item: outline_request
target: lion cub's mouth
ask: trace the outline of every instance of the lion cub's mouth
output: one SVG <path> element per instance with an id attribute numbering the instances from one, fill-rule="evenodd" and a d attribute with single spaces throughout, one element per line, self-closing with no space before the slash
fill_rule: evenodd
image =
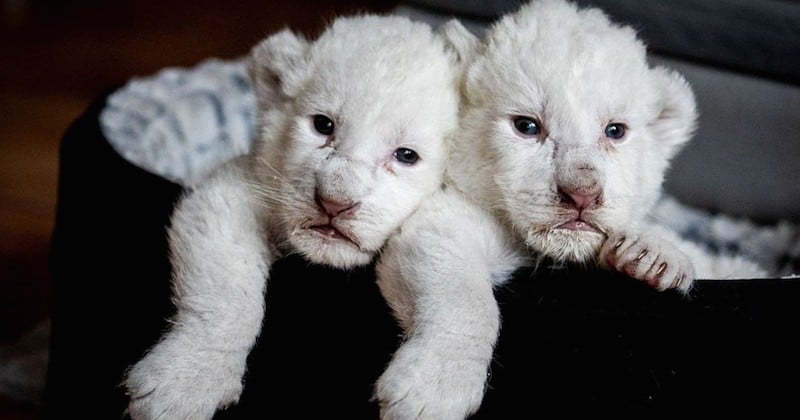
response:
<path id="1" fill-rule="evenodd" d="M 577 231 L 582 231 L 595 233 L 600 234 L 605 234 L 600 228 L 593 224 L 587 221 L 580 219 L 575 219 L 563 223 L 557 226 L 556 225 L 556 229 L 563 229 Z"/>
<path id="2" fill-rule="evenodd" d="M 331 224 L 325 224 L 310 226 L 308 229 L 327 238 L 346 241 L 358 247 L 359 247 L 356 241 L 348 235 L 339 230 Z"/>

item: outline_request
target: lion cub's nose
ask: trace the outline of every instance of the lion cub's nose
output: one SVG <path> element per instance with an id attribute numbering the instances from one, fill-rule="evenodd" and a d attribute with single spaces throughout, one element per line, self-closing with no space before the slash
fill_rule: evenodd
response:
<path id="1" fill-rule="evenodd" d="M 315 199 L 318 204 L 330 217 L 334 217 L 346 212 L 352 213 L 357 209 L 360 204 L 359 202 L 345 202 L 333 200 L 323 196 L 317 191 L 315 194 Z"/>
<path id="2" fill-rule="evenodd" d="M 601 195 L 602 191 L 592 192 L 583 192 L 572 190 L 567 188 L 559 187 L 558 191 L 563 202 L 573 206 L 579 211 L 597 205 L 599 198 Z"/>

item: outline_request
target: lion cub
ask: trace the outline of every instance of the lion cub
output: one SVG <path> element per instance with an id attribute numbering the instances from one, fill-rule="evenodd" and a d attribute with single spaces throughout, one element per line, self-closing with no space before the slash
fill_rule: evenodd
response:
<path id="1" fill-rule="evenodd" d="M 217 409 L 238 401 L 248 355 L 260 330 L 264 313 L 264 294 L 271 264 L 287 253 L 299 253 L 314 262 L 340 268 L 368 264 L 419 203 L 441 185 L 446 159 L 447 144 L 456 127 L 459 99 L 457 82 L 460 72 L 458 46 L 448 42 L 448 34 L 466 30 L 453 22 L 438 34 L 427 25 L 400 17 L 363 15 L 336 19 L 313 43 L 287 30 L 269 37 L 251 50 L 250 73 L 258 101 L 258 137 L 251 153 L 225 164 L 181 199 L 174 213 L 169 234 L 173 271 L 174 302 L 177 310 L 167 334 L 128 372 L 125 382 L 130 397 L 129 412 L 134 419 L 210 419 Z"/>
<path id="2" fill-rule="evenodd" d="M 692 89 L 677 72 L 648 65 L 645 47 L 631 28 L 615 25 L 597 8 L 581 9 L 562 0 L 534 1 L 492 25 L 466 73 L 460 135 L 452 150 L 448 168 L 449 185 L 405 222 L 402 232 L 390 240 L 378 268 L 380 287 L 407 336 L 377 384 L 376 393 L 385 419 L 429 418 L 434 419 L 461 419 L 479 408 L 500 322 L 492 287 L 504 281 L 513 270 L 544 255 L 559 261 L 592 262 L 627 273 L 660 289 L 675 288 L 686 291 L 692 284 L 696 266 L 701 276 L 718 277 L 703 255 L 681 242 L 674 233 L 648 223 L 647 216 L 658 197 L 668 162 L 690 138 L 695 126 L 696 110 Z"/>

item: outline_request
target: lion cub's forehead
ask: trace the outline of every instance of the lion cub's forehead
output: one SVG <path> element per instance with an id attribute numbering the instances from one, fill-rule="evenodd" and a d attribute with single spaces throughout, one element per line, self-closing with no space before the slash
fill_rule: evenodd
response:
<path id="1" fill-rule="evenodd" d="M 429 25 L 394 16 L 363 16 L 365 17 L 339 19 L 313 44 L 309 53 L 309 64 L 316 79 L 340 90 L 356 89 L 362 92 L 379 89 L 427 89 L 436 87 L 440 90 L 451 88 L 452 82 L 442 86 L 437 83 L 453 77 L 452 55 L 447 52 L 443 40 L 433 32 Z"/>
<path id="2" fill-rule="evenodd" d="M 309 66 L 313 75 L 302 95 L 301 105 L 352 119 L 368 119 L 414 123 L 429 126 L 449 125 L 448 121 L 455 123 L 458 104 L 458 95 L 456 89 L 456 69 L 453 56 L 447 52 L 443 40 L 434 34 L 428 25 L 397 17 L 381 17 L 338 21 L 314 43 L 309 54 Z"/>
<path id="3" fill-rule="evenodd" d="M 516 14 L 502 20 L 488 33 L 482 77 L 497 85 L 507 99 L 515 106 L 532 108 L 570 103 L 575 107 L 587 109 L 595 108 L 598 113 L 624 113 L 647 107 L 654 101 L 645 47 L 631 28 L 615 25 L 598 9 L 579 10 L 574 6 L 566 3 L 545 1 L 524 7 Z"/>

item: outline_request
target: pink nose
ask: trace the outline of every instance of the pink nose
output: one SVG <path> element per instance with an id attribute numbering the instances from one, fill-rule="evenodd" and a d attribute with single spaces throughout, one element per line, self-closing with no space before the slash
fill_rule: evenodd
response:
<path id="1" fill-rule="evenodd" d="M 582 210 L 596 205 L 601 194 L 600 192 L 594 193 L 581 193 L 560 188 L 558 189 L 563 201 L 574 206 L 577 210 Z"/>
<path id="2" fill-rule="evenodd" d="M 315 195 L 315 199 L 319 205 L 329 216 L 334 217 L 344 212 L 356 210 L 360 203 L 356 202 L 342 202 L 329 199 L 324 197 L 317 192 Z"/>

